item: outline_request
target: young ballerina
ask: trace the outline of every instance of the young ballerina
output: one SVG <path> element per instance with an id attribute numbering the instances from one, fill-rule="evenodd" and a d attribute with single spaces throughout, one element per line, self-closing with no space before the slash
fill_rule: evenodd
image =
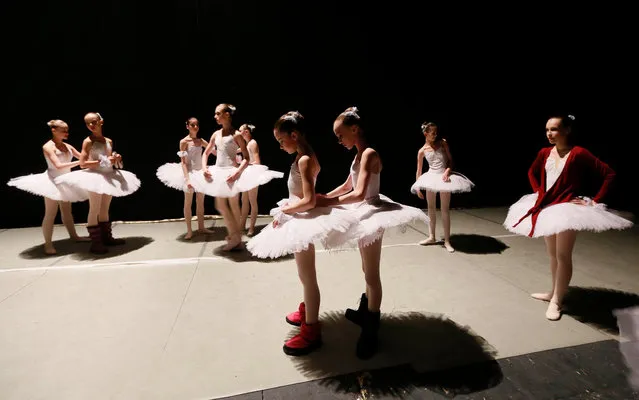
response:
<path id="1" fill-rule="evenodd" d="M 351 165 L 349 176 L 343 184 L 325 195 L 317 195 L 316 206 L 345 206 L 358 221 L 344 233 L 334 233 L 326 240 L 328 247 L 338 247 L 346 244 L 355 245 L 359 248 L 365 280 L 365 293 L 362 294 L 358 310 L 347 309 L 345 317 L 360 326 L 362 330 L 357 345 L 356 354 L 359 358 L 366 359 L 372 357 L 377 349 L 377 336 L 380 320 L 380 310 L 382 298 L 382 285 L 380 277 L 380 261 L 383 235 L 386 229 L 394 227 L 405 228 L 409 223 L 421 221 L 428 224 L 428 218 L 421 210 L 394 202 L 386 196 L 380 194 L 380 175 L 383 167 L 381 158 L 377 151 L 368 145 L 359 112 L 355 106 L 343 111 L 334 122 L 333 129 L 340 143 L 349 150 L 355 146 L 357 153 Z"/>
<path id="2" fill-rule="evenodd" d="M 222 250 L 228 251 L 240 248 L 242 237 L 239 224 L 241 216 L 238 194 L 242 192 L 248 191 L 275 178 L 280 178 L 284 174 L 274 171 L 270 171 L 260 166 L 249 166 L 249 156 L 245 141 L 240 132 L 235 130 L 232 125 L 232 116 L 236 109 L 232 104 L 221 104 L 216 107 L 215 114 L 215 120 L 222 128 L 213 133 L 202 158 L 202 164 L 203 174 L 198 174 L 191 179 L 208 195 L 215 197 L 215 205 L 218 212 L 223 216 L 228 232 L 227 243 Z M 207 167 L 208 156 L 214 151 L 214 145 L 217 153 L 216 162 L 214 166 Z M 238 148 L 242 150 L 242 161 L 238 164 L 236 160 L 236 153 Z"/>
<path id="3" fill-rule="evenodd" d="M 250 222 L 247 236 L 252 237 L 255 231 L 255 225 L 258 213 L 258 186 L 252 189 L 247 192 L 243 192 L 241 200 L 242 202 L 240 223 L 240 227 L 242 230 L 246 229 L 246 223 L 250 210 Z M 252 136 L 255 126 L 248 124 L 243 124 L 240 128 L 240 132 L 247 144 L 247 148 L 249 156 L 249 165 L 261 165 L 259 147 L 256 141 Z"/>
<path id="4" fill-rule="evenodd" d="M 320 292 L 317 281 L 315 265 L 315 241 L 322 241 L 333 232 L 344 232 L 357 221 L 348 210 L 337 208 L 315 208 L 315 183 L 320 170 L 320 165 L 316 155 L 304 136 L 304 117 L 298 112 L 288 112 L 279 118 L 274 127 L 274 135 L 282 150 L 290 154 L 297 154 L 291 166 L 288 181 L 289 198 L 278 202 L 278 207 L 270 211 L 275 220 L 247 243 L 247 249 L 255 256 L 262 258 L 275 258 L 294 253 L 298 271 L 303 288 L 303 301 L 299 306 L 298 310 L 286 316 L 286 321 L 290 324 L 301 327 L 300 332 L 285 343 L 283 349 L 286 354 L 296 356 L 307 354 L 321 346 L 321 329 L 319 320 Z"/>
<path id="5" fill-rule="evenodd" d="M 631 222 L 608 211 L 605 205 L 598 203 L 604 198 L 615 175 L 614 171 L 584 148 L 572 144 L 574 116 L 555 115 L 546 122 L 546 136 L 552 146 L 541 149 L 528 172 L 528 177 L 534 193 L 524 196 L 510 208 L 503 226 L 511 232 L 532 237 L 544 237 L 546 247 L 550 260 L 552 287 L 548 293 L 533 293 L 532 298 L 549 302 L 545 318 L 554 321 L 560 319 L 562 301 L 568 289 L 572 274 L 572 253 L 578 231 L 594 231 L 598 232 L 611 229 L 624 229 L 633 226 Z M 593 178 L 603 178 L 603 182 L 594 198 L 581 197 Z"/>
<path id="6" fill-rule="evenodd" d="M 66 228 L 70 238 L 78 242 L 89 241 L 89 237 L 80 237 L 76 231 L 70 203 L 88 200 L 88 192 L 64 185 L 54 183 L 56 177 L 70 172 L 72 168 L 79 165 L 79 161 L 70 161 L 74 158 L 79 159 L 80 153 L 72 146 L 64 142 L 69 137 L 69 127 L 63 120 L 52 120 L 47 123 L 51 130 L 52 139 L 45 143 L 42 147 L 44 157 L 47 164 L 47 171 L 39 174 L 32 174 L 11 179 L 7 185 L 44 197 L 45 207 L 45 214 L 42 224 L 42 229 L 44 237 L 44 252 L 49 255 L 53 255 L 57 253 L 52 243 L 52 237 L 55 219 L 59 208 L 61 213 L 62 221 Z"/>
<path id="7" fill-rule="evenodd" d="M 83 142 L 80 158 L 80 166 L 85 169 L 68 173 L 57 178 L 55 183 L 63 183 L 81 190 L 89 191 L 89 210 L 87 222 L 87 227 L 92 243 L 90 251 L 96 254 L 104 254 L 109 250 L 104 246 L 110 246 L 124 244 L 124 239 L 115 239 L 112 235 L 112 228 L 109 213 L 112 196 L 120 197 L 132 194 L 140 187 L 140 181 L 133 173 L 123 170 L 122 156 L 113 151 L 113 141 L 103 135 L 103 128 L 104 120 L 100 114 L 91 112 L 85 115 L 84 120 L 87 127 L 91 133 Z"/>
<path id="8" fill-rule="evenodd" d="M 212 232 L 204 227 L 204 203 L 205 195 L 201 187 L 196 187 L 194 182 L 199 181 L 191 177 L 201 173 L 202 165 L 202 152 L 208 145 L 207 141 L 198 137 L 199 127 L 199 121 L 194 117 L 187 120 L 186 127 L 188 131 L 188 135 L 180 140 L 178 155 L 181 161 L 180 163 L 167 163 L 161 166 L 157 169 L 156 176 L 167 186 L 184 192 L 184 215 L 187 228 L 187 232 L 183 239 L 189 240 L 193 237 L 192 227 L 192 207 L 193 193 L 196 192 L 196 212 L 198 224 L 198 228 L 197 233 L 207 234 Z"/>
<path id="9" fill-rule="evenodd" d="M 467 177 L 452 171 L 452 158 L 448 144 L 445 139 L 438 137 L 438 126 L 431 122 L 424 122 L 421 127 L 426 140 L 425 145 L 418 150 L 417 161 L 416 181 L 411 188 L 411 192 L 415 193 L 421 199 L 425 199 L 421 190 L 426 190 L 426 198 L 430 222 L 429 227 L 429 237 L 421 241 L 421 246 L 436 243 L 436 198 L 439 191 L 442 218 L 444 229 L 444 247 L 451 253 L 455 251 L 450 242 L 450 218 L 449 209 L 451 193 L 470 192 L 474 185 Z M 426 159 L 429 167 L 427 172 L 422 175 L 423 159 Z"/>

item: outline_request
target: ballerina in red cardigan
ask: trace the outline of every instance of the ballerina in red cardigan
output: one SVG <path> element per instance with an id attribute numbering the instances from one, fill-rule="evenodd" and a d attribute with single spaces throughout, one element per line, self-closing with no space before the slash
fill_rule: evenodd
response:
<path id="1" fill-rule="evenodd" d="M 592 231 L 599 232 L 611 229 L 624 229 L 632 226 L 631 222 L 608 211 L 604 204 L 599 203 L 606 194 L 615 175 L 614 171 L 584 148 L 571 145 L 572 128 L 575 117 L 571 115 L 550 117 L 546 125 L 546 134 L 552 147 L 545 147 L 538 154 L 528 172 L 528 176 L 534 193 L 524 196 L 510 208 L 503 226 L 511 232 L 532 237 L 544 237 L 550 260 L 550 266 L 552 277 L 552 290 L 547 293 L 532 293 L 534 299 L 550 302 L 545 316 L 553 322 L 561 317 L 561 305 L 572 275 L 572 254 L 577 231 Z M 588 184 L 595 177 L 603 178 L 603 182 L 597 194 L 591 199 L 582 195 Z"/>

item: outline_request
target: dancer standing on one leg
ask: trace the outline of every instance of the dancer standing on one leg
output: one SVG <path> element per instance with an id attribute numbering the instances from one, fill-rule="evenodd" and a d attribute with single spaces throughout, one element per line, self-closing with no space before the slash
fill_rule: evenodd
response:
<path id="1" fill-rule="evenodd" d="M 426 189 L 426 198 L 430 222 L 429 227 L 429 237 L 421 241 L 420 245 L 426 245 L 436 243 L 436 197 L 439 192 L 442 218 L 444 229 L 444 245 L 447 250 L 452 253 L 454 249 L 450 242 L 450 216 L 449 209 L 451 193 L 464 192 L 469 192 L 474 185 L 471 181 L 464 176 L 451 171 L 453 163 L 448 143 L 442 138 L 438 136 L 438 126 L 431 122 L 424 122 L 421 127 L 426 140 L 425 145 L 418 151 L 416 181 L 411 187 L 411 191 L 421 199 L 425 198 L 421 191 Z M 426 159 L 429 167 L 428 171 L 422 175 L 423 159 Z"/>
<path id="2" fill-rule="evenodd" d="M 242 237 L 239 224 L 241 215 L 238 194 L 247 191 L 267 182 L 274 178 L 283 177 L 282 173 L 261 168 L 255 168 L 260 166 L 249 166 L 249 156 L 245 141 L 240 132 L 235 130 L 232 125 L 232 116 L 236 110 L 235 106 L 228 104 L 221 104 L 216 107 L 215 114 L 215 120 L 222 128 L 213 133 L 202 158 L 202 164 L 203 174 L 191 179 L 210 196 L 214 196 L 216 209 L 222 216 L 228 230 L 227 243 L 222 250 L 228 251 L 238 249 L 242 242 Z M 208 156 L 212 153 L 215 145 L 217 153 L 215 166 L 207 167 Z M 236 152 L 238 148 L 242 150 L 242 161 L 238 164 L 236 160 Z"/>
<path id="3" fill-rule="evenodd" d="M 69 127 L 63 120 L 52 120 L 47 123 L 51 130 L 52 139 L 45 143 L 42 148 L 44 157 L 47 164 L 47 171 L 39 174 L 32 174 L 11 179 L 7 184 L 36 195 L 43 196 L 45 204 L 45 214 L 42 224 L 42 229 L 45 242 L 44 247 L 45 254 L 52 255 L 57 253 L 52 242 L 53 229 L 58 210 L 60 209 L 62 220 L 71 239 L 79 242 L 91 240 L 86 237 L 80 237 L 76 231 L 70 203 L 88 200 L 88 192 L 60 184 L 55 184 L 55 177 L 71 172 L 72 168 L 79 165 L 79 161 L 71 161 L 74 157 L 80 159 L 80 153 L 72 146 L 64 142 L 69 137 Z"/>
<path id="4" fill-rule="evenodd" d="M 91 135 L 84 140 L 80 157 L 80 165 L 84 170 L 76 171 L 57 177 L 56 182 L 70 185 L 77 189 L 89 191 L 89 212 L 87 222 L 87 230 L 89 231 L 92 243 L 90 251 L 97 254 L 102 254 L 108 251 L 105 246 L 125 244 L 123 239 L 115 239 L 112 235 L 112 228 L 109 213 L 112 196 L 120 197 L 132 194 L 140 187 L 140 180 L 132 173 L 121 169 L 123 165 L 121 155 L 113 151 L 113 141 L 103 135 L 103 127 L 104 121 L 99 113 L 87 113 L 84 118 L 87 128 L 91 131 Z"/>
<path id="5" fill-rule="evenodd" d="M 356 349 L 357 356 L 364 359 L 372 357 L 377 350 L 377 335 L 380 319 L 380 310 L 382 298 L 382 287 L 380 275 L 380 261 L 383 235 L 386 229 L 394 227 L 406 227 L 409 223 L 419 221 L 429 223 L 426 215 L 419 209 L 399 204 L 380 194 L 380 176 L 382 169 L 382 160 L 377 151 L 369 146 L 365 136 L 362 122 L 357 108 L 351 107 L 340 114 L 334 122 L 333 129 L 340 143 L 349 150 L 355 147 L 357 152 L 350 169 L 349 176 L 343 184 L 325 195 L 317 195 L 317 206 L 334 206 L 343 205 L 359 221 L 345 233 L 334 233 L 326 240 L 328 247 L 338 247 L 346 244 L 355 245 L 359 248 L 367 291 L 362 295 L 358 311 L 347 309 L 346 317 L 363 328 Z"/>
<path id="6" fill-rule="evenodd" d="M 179 152 L 176 154 L 181 158 L 181 163 L 168 163 L 159 167 L 156 174 L 159 180 L 169 187 L 184 191 L 184 215 L 187 228 L 187 232 L 184 238 L 188 240 L 192 238 L 193 234 L 192 229 L 192 204 L 193 194 L 195 191 L 196 197 L 196 212 L 198 224 L 198 228 L 197 232 L 206 234 L 212 232 L 204 227 L 204 205 L 205 195 L 201 187 L 195 187 L 194 181 L 199 181 L 190 179 L 193 175 L 201 174 L 202 164 L 202 152 L 208 145 L 207 141 L 198 137 L 199 127 L 199 121 L 194 117 L 187 120 L 186 127 L 188 131 L 188 135 L 181 140 L 179 144 Z"/>
<path id="7" fill-rule="evenodd" d="M 608 211 L 605 205 L 599 203 L 606 194 L 615 175 L 614 171 L 584 148 L 573 145 L 573 116 L 557 115 L 550 118 L 546 124 L 546 135 L 552 147 L 542 148 L 527 174 L 534 193 L 523 197 L 511 206 L 503 226 L 511 232 L 532 237 L 544 237 L 547 252 L 549 256 L 552 281 L 551 291 L 544 293 L 533 293 L 532 298 L 550 302 L 545 316 L 550 320 L 558 320 L 561 316 L 561 306 L 572 276 L 572 254 L 578 231 L 602 231 L 612 229 L 623 229 L 633 226 L 631 222 Z M 581 196 L 592 178 L 603 178 L 603 183 L 593 199 Z"/>
<path id="8" fill-rule="evenodd" d="M 279 202 L 277 208 L 270 211 L 275 220 L 247 243 L 247 249 L 254 255 L 261 258 L 275 258 L 294 253 L 299 277 L 303 287 L 303 301 L 299 306 L 298 310 L 286 316 L 286 322 L 301 327 L 300 333 L 286 342 L 283 349 L 286 354 L 297 356 L 307 354 L 321 346 L 321 331 L 319 319 L 320 293 L 317 281 L 315 265 L 315 252 L 314 241 L 324 241 L 330 233 L 345 232 L 356 220 L 349 211 L 338 208 L 315 208 L 315 183 L 320 170 L 320 165 L 316 155 L 304 136 L 304 117 L 298 112 L 290 112 L 277 119 L 273 133 L 282 150 L 290 154 L 297 154 L 291 166 L 288 181 L 289 198 Z"/>

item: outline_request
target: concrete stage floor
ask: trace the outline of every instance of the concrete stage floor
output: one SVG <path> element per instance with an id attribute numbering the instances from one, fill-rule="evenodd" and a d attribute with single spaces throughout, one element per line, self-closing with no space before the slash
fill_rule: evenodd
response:
<path id="1" fill-rule="evenodd" d="M 381 263 L 384 292 L 379 352 L 371 361 L 358 361 L 354 353 L 359 330 L 342 316 L 346 307 L 356 307 L 364 284 L 357 250 L 329 252 L 317 246 L 317 272 L 322 294 L 323 348 L 307 357 L 291 358 L 282 353 L 282 343 L 296 331 L 283 318 L 301 302 L 301 290 L 293 257 L 266 261 L 252 258 L 246 251 L 221 253 L 225 232 L 221 219 L 213 221 L 214 234 L 183 241 L 184 222 L 114 223 L 114 236 L 126 238 L 128 242 L 102 257 L 89 254 L 89 244 L 68 242 L 63 226 L 56 226 L 54 236 L 58 256 L 43 256 L 41 228 L 0 230 L 0 399 L 212 399 L 232 396 L 236 399 L 335 399 L 430 398 L 623 399 L 639 398 L 625 380 L 628 372 L 619 349 L 619 329 L 611 310 L 639 305 L 639 230 L 579 234 L 574 253 L 574 275 L 563 318 L 555 323 L 545 319 L 546 304 L 529 298 L 530 293 L 551 288 L 543 240 L 512 235 L 501 226 L 506 208 L 452 210 L 453 244 L 458 251 L 449 255 L 441 245 L 418 246 L 428 228 L 417 224 L 406 232 L 390 231 L 385 234 Z M 258 225 L 269 223 L 269 218 L 259 218 Z"/>

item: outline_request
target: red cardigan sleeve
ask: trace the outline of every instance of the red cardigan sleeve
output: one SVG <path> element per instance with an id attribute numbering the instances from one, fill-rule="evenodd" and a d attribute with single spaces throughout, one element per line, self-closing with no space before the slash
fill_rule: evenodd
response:
<path id="1" fill-rule="evenodd" d="M 585 162 L 588 167 L 596 174 L 603 178 L 604 180 L 598 192 L 593 199 L 594 202 L 600 202 L 604 197 L 607 193 L 616 174 L 614 170 L 605 163 L 601 161 L 591 153 L 587 150 L 582 148 L 582 155 Z"/>
<path id="2" fill-rule="evenodd" d="M 540 182 L 541 172 L 544 167 L 544 162 L 546 157 L 545 154 L 546 149 L 541 149 L 536 158 L 531 166 L 528 171 L 528 175 L 529 181 L 534 192 L 538 192 L 540 190 L 542 182 Z"/>

